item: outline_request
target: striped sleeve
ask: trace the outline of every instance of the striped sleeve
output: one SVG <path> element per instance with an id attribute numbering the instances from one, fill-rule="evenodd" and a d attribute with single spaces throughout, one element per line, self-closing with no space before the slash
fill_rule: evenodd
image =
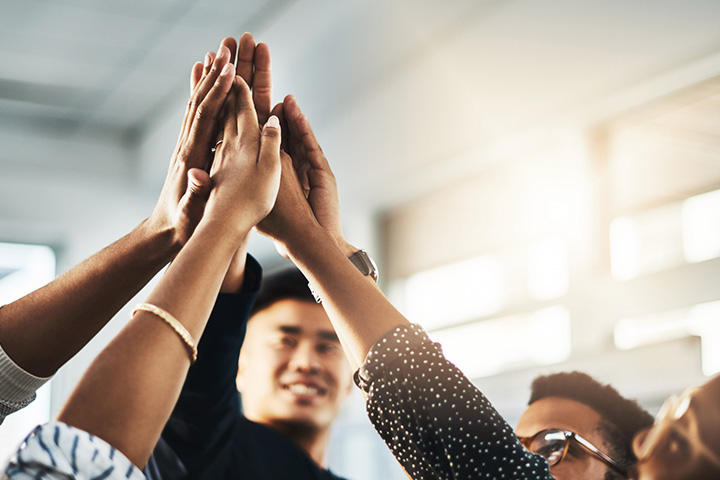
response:
<path id="1" fill-rule="evenodd" d="M 59 422 L 52 422 L 37 427 L 22 443 L 3 474 L 2 480 L 26 480 L 40 478 L 47 480 L 67 480 L 71 479 L 96 480 L 145 480 L 146 478 L 139 469 L 135 466 L 120 452 L 104 441 L 84 431 Z"/>
<path id="2" fill-rule="evenodd" d="M 26 406 L 34 400 L 36 390 L 51 378 L 36 377 L 23 369 L 12 360 L 0 346 L 0 423 L 3 422 L 6 416 Z"/>

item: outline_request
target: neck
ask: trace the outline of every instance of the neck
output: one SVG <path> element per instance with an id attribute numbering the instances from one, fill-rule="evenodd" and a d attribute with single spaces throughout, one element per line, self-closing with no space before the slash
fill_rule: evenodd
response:
<path id="1" fill-rule="evenodd" d="M 324 428 L 289 422 L 273 422 L 265 425 L 283 434 L 289 438 L 317 464 L 322 468 L 326 468 L 326 457 L 329 440 L 329 428 Z"/>

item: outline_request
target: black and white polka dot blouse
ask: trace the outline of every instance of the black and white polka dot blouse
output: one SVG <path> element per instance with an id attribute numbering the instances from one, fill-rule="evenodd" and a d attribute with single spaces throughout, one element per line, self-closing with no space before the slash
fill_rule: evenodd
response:
<path id="1" fill-rule="evenodd" d="M 530 453 L 522 447 L 511 428 L 479 390 L 451 363 L 443 356 L 440 345 L 433 343 L 419 325 L 404 324 L 397 327 L 377 342 L 369 353 L 364 364 L 355 374 L 355 383 L 367 393 L 367 411 L 371 421 L 394 455 L 414 480 L 440 479 L 552 479 L 546 461 L 541 457 Z"/>

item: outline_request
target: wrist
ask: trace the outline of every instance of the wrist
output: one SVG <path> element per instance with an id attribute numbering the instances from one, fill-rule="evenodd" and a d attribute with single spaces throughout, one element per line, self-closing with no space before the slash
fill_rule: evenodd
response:
<path id="1" fill-rule="evenodd" d="M 350 257 L 356 252 L 358 251 L 358 248 L 348 243 L 344 238 L 339 238 L 341 239 L 336 239 L 336 243 L 345 256 Z"/>
<path id="2" fill-rule="evenodd" d="M 228 244 L 235 245 L 236 249 L 241 247 L 248 238 L 251 231 L 254 225 L 242 218 L 234 218 L 230 216 L 218 215 L 211 215 L 204 216 L 198 225 L 193 236 L 199 231 L 210 232 L 217 237 L 218 242 L 227 242 Z"/>
<path id="3" fill-rule="evenodd" d="M 310 260 L 317 256 L 322 256 L 331 252 L 342 252 L 343 256 L 346 248 L 350 245 L 343 243 L 343 248 L 337 243 L 334 237 L 318 225 L 317 227 L 305 229 L 302 235 L 292 235 L 285 239 L 280 240 L 278 243 L 282 246 L 289 256 L 291 260 Z"/>
<path id="4" fill-rule="evenodd" d="M 153 248 L 144 249 L 153 255 L 163 260 L 167 263 L 175 257 L 182 247 L 183 243 L 178 236 L 175 228 L 168 226 L 159 226 L 154 223 L 151 218 L 147 218 L 137 227 L 135 231 L 139 236 L 140 242 L 146 243 Z"/>

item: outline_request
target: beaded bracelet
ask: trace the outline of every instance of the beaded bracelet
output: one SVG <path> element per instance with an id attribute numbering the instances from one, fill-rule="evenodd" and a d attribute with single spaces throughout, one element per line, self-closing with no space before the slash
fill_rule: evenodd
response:
<path id="1" fill-rule="evenodd" d="M 143 303 L 136 306 L 131 313 L 131 317 L 133 317 L 137 311 L 143 310 L 154 314 L 168 324 L 181 338 L 188 350 L 191 358 L 191 364 L 194 364 L 197 359 L 197 348 L 192 337 L 185 327 L 172 315 L 167 311 L 149 303 Z"/>

